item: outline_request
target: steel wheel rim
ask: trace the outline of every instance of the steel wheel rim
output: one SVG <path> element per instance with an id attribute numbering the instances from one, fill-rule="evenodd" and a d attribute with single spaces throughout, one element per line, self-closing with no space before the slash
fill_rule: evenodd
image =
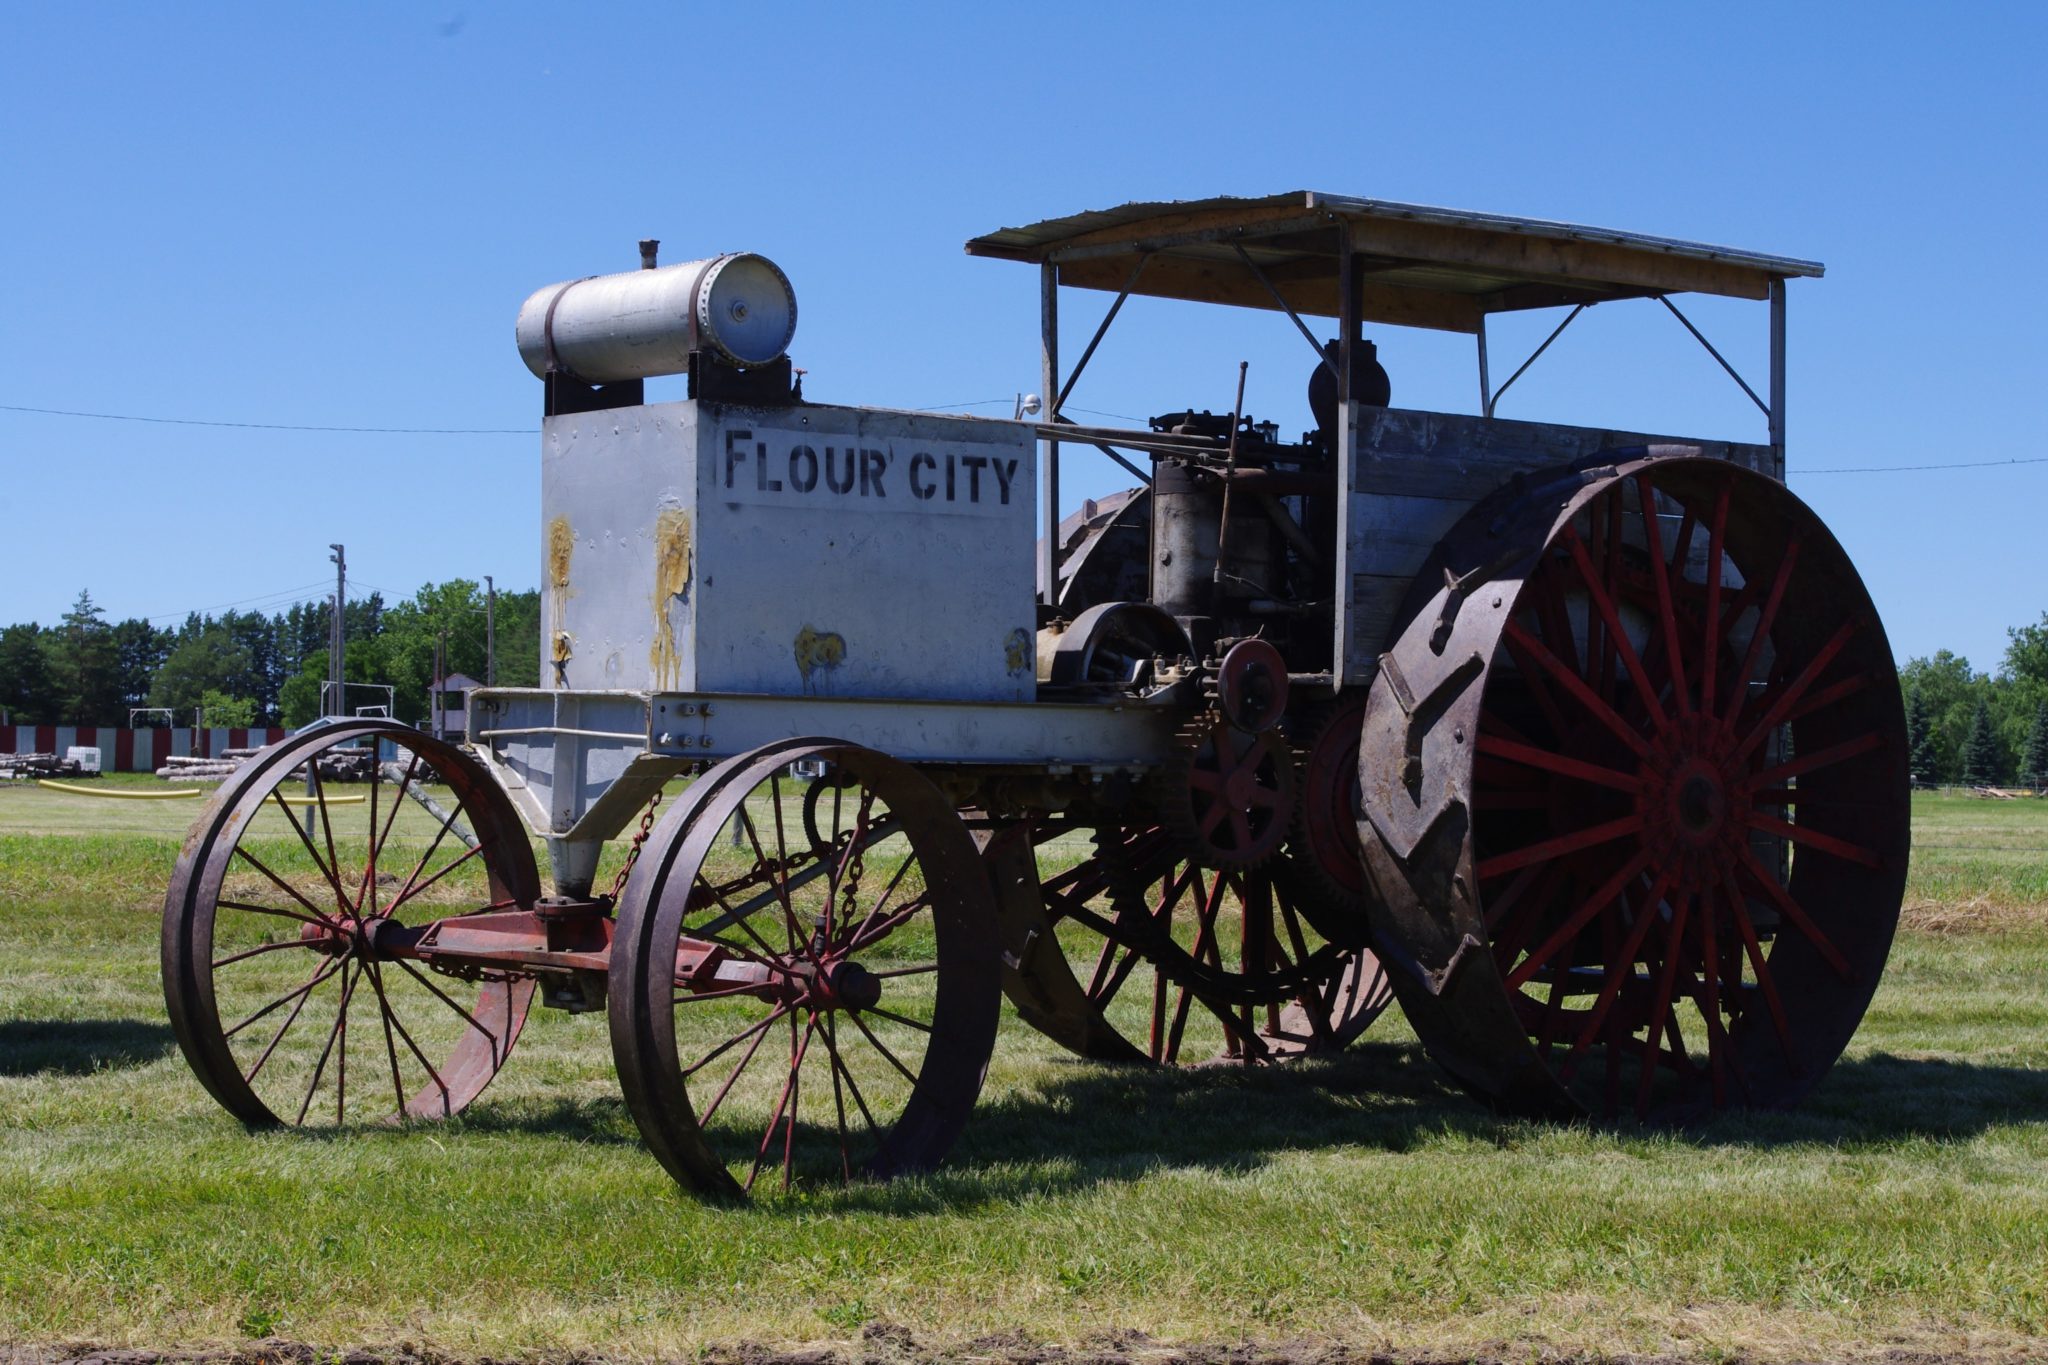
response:
<path id="1" fill-rule="evenodd" d="M 1381 917 L 1416 967 L 1396 981 L 1418 1031 L 1449 1070 L 1486 1095 L 1517 1107 L 1674 1118 L 1728 1105 L 1787 1106 L 1806 1094 L 1848 1043 L 1883 969 L 1903 888 L 1906 813 L 1902 710 L 1883 632 L 1846 557 L 1815 516 L 1779 485 L 1721 462 L 1667 459 L 1584 475 L 1563 508 L 1482 506 L 1444 542 L 1453 580 L 1480 556 L 1478 581 L 1421 605 L 1372 690 L 1362 767 L 1367 865 L 1390 907 Z M 1789 839 L 1792 876 L 1781 884 L 1756 844 Z M 1508 564 L 1518 532 L 1535 549 Z"/>
<path id="2" fill-rule="evenodd" d="M 736 1198 L 769 1184 L 882 1178 L 935 1165 L 952 1146 L 974 1103 L 993 1046 L 999 993 L 994 911 L 972 841 L 945 799 L 916 770 L 871 750 L 815 739 L 784 742 L 725 762 L 695 783 L 657 828 L 621 904 L 610 988 L 614 1054 L 629 1107 L 653 1153 L 681 1184 L 712 1197 Z M 810 840 L 784 768 L 797 761 L 819 761 L 850 786 L 813 807 L 830 849 Z M 727 985 L 678 953 L 688 941 L 719 945 L 725 971 L 748 979 Z M 722 858 L 736 829 L 742 836 L 737 858 Z"/>
<path id="3" fill-rule="evenodd" d="M 340 723 L 270 746 L 221 787 L 188 835 L 165 900 L 163 970 L 168 1011 L 183 1052 L 209 1094 L 251 1126 L 325 1126 L 453 1116 L 477 1097 L 506 1062 L 525 1021 L 535 985 L 531 979 L 492 974 L 468 983 L 377 953 L 372 945 L 378 927 L 533 903 L 540 893 L 537 868 L 519 818 L 487 775 L 460 751 L 406 727 L 375 721 Z M 396 746 L 404 785 L 378 770 L 361 791 L 344 793 L 316 776 L 314 804 L 295 808 L 283 799 L 295 769 L 334 749 L 381 742 Z M 446 819 L 415 809 L 404 789 L 433 790 Z M 344 809 L 343 795 L 363 798 Z"/>

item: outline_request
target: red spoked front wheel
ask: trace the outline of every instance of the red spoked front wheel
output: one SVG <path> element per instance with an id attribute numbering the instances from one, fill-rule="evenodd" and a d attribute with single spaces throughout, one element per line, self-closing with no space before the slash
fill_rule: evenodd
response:
<path id="1" fill-rule="evenodd" d="M 1679 458 L 1543 477 L 1480 506 L 1446 539 L 1424 581 L 1445 584 L 1417 608 L 1369 694 L 1361 768 L 1365 862 L 1381 901 L 1378 928 L 1407 951 L 1394 983 L 1419 1032 L 1443 1065 L 1482 1093 L 1519 1107 L 1676 1115 L 1703 1106 L 1792 1104 L 1817 1082 L 1846 1045 L 1868 1004 L 1889 949 L 1903 889 L 1908 816 L 1903 713 L 1889 647 L 1864 589 L 1839 546 L 1812 513 L 1775 482 L 1722 462 Z"/>
<path id="2" fill-rule="evenodd" d="M 610 1037 L 625 1099 L 651 1151 L 682 1185 L 712 1197 L 738 1197 L 766 1180 L 786 1187 L 800 1180 L 843 1182 L 930 1168 L 951 1148 L 973 1106 L 993 1048 L 1001 992 L 995 909 L 973 840 L 945 797 L 918 771 L 875 751 L 827 740 L 791 740 L 730 759 L 696 781 L 654 830 L 619 907 L 609 983 Z M 823 776 L 793 777 L 796 763 Z"/>
<path id="3" fill-rule="evenodd" d="M 316 1126 L 450 1116 L 467 1106 L 502 1068 L 524 1024 L 536 984 L 531 976 L 496 969 L 450 975 L 383 949 L 393 935 L 464 916 L 532 906 L 541 890 L 528 833 L 505 795 L 471 757 L 418 731 L 386 721 L 351 721 L 315 729 L 265 749 L 221 787 L 185 842 L 166 898 L 162 942 L 163 980 L 170 1020 L 187 1059 L 211 1095 L 247 1125 Z M 334 772 L 367 773 L 367 780 L 336 781 Z"/>

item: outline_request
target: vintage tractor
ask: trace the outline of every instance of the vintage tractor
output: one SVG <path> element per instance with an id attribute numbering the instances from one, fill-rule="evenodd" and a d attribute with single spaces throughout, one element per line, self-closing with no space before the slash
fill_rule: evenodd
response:
<path id="1" fill-rule="evenodd" d="M 1901 902 L 1907 833 L 1902 704 L 1882 627 L 1841 547 L 1784 485 L 1784 286 L 1815 263 L 1560 224 L 1301 193 L 1122 207 L 977 237 L 968 251 L 1040 266 L 1047 420 L 1030 424 L 804 402 L 789 361 L 795 293 L 776 266 L 747 253 L 631 272 L 543 288 L 520 311 L 518 345 L 543 387 L 542 687 L 473 693 L 465 747 L 385 722 L 332 722 L 270 748 L 223 788 L 186 843 L 165 908 L 164 981 L 180 1044 L 211 1093 L 246 1123 L 307 1124 L 453 1115 L 504 1065 L 532 1004 L 606 1011 L 625 1099 L 654 1154 L 687 1187 L 730 1196 L 760 1179 L 877 1177 L 938 1162 L 972 1110 L 993 1045 L 1001 991 L 1027 1022 L 1082 1056 L 1135 1062 L 1264 1064 L 1347 1045 L 1396 997 L 1434 1058 L 1481 1097 L 1519 1110 L 1678 1119 L 1713 1106 L 1793 1104 L 1841 1054 L 1877 985 Z M 1633 299 L 1672 310 L 1685 291 L 1769 301 L 1768 444 L 1688 440 L 1497 419 L 1485 341 L 1489 315 Z M 1311 345 L 1310 430 L 1297 441 L 1239 411 L 1165 413 L 1140 431 L 1070 423 L 1064 403 L 1120 308 L 1140 295 L 1281 311 Z M 1364 323 L 1462 331 L 1478 341 L 1478 416 L 1395 409 Z M 1114 458 L 1139 486 L 1060 516 L 1061 449 Z M 1060 285 L 1116 295 L 1072 374 L 1058 365 Z M 343 748 L 374 754 L 365 802 L 330 802 L 317 758 Z M 682 373 L 687 400 L 646 404 L 644 379 Z M 599 854 L 640 817 L 621 864 L 600 887 Z"/>

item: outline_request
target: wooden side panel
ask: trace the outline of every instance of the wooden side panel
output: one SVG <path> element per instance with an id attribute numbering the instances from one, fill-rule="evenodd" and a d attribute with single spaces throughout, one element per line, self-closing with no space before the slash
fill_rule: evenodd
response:
<path id="1" fill-rule="evenodd" d="M 1601 451 L 1664 444 L 1694 447 L 1702 456 L 1725 459 L 1768 474 L 1773 469 L 1771 447 L 1407 410 L 1355 407 L 1346 569 L 1339 582 L 1353 626 L 1347 676 L 1368 679 L 1379 655 L 1390 643 L 1407 590 L 1434 546 L 1472 505 L 1519 474 L 1598 455 Z"/>

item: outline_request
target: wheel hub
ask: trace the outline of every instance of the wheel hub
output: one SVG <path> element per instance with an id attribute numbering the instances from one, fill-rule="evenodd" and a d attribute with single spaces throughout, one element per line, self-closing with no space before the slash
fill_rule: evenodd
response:
<path id="1" fill-rule="evenodd" d="M 841 960 L 829 963 L 816 977 L 811 992 L 812 1003 L 822 1009 L 839 1008 L 858 1010 L 875 1008 L 882 998 L 882 980 L 856 961 Z"/>
<path id="2" fill-rule="evenodd" d="M 1685 890 L 1717 885 L 1740 856 L 1747 839 L 1749 803 L 1741 785 L 1749 764 L 1736 756 L 1734 740 L 1717 721 L 1695 717 L 1674 720 L 1661 735 L 1654 737 L 1650 755 L 1642 762 L 1644 843 L 1673 872 L 1674 884 Z"/>

